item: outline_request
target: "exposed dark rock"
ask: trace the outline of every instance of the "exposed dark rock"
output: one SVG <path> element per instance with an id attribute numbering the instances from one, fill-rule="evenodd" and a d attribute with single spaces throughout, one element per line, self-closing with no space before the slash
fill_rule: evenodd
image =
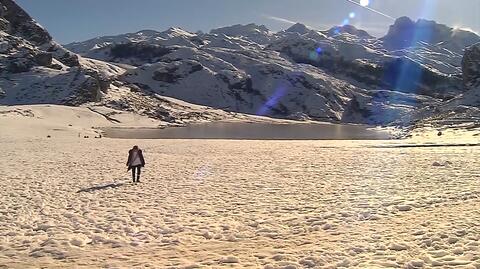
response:
<path id="1" fill-rule="evenodd" d="M 101 92 L 102 90 L 100 85 L 99 80 L 95 79 L 96 78 L 89 77 L 80 87 L 75 102 L 79 103 L 79 104 L 87 102 L 97 102 L 101 100 L 102 93 Z"/>
<path id="2" fill-rule="evenodd" d="M 365 118 L 368 118 L 372 116 L 372 112 L 369 110 L 361 106 L 361 105 L 356 96 L 354 96 L 347 105 L 347 108 L 345 112 L 345 116 L 356 115 L 360 115 Z"/>
<path id="3" fill-rule="evenodd" d="M 189 73 L 192 74 L 199 71 L 203 70 L 203 66 L 200 64 L 194 64 L 194 66 L 193 64 Z"/>
<path id="4" fill-rule="evenodd" d="M 134 84 L 129 84 L 128 86 L 131 92 L 142 92 L 142 88 L 141 88 L 138 86 Z"/>
<path id="5" fill-rule="evenodd" d="M 358 37 L 367 39 L 369 38 L 373 38 L 368 32 L 358 29 L 355 27 L 351 25 L 346 25 L 342 26 L 337 26 L 330 29 L 325 33 L 329 36 L 334 36 L 340 34 L 347 33 Z"/>
<path id="6" fill-rule="evenodd" d="M 80 65 L 78 56 L 77 55 L 67 51 L 63 56 L 59 57 L 59 61 L 60 61 L 64 64 L 70 67 L 78 66 Z"/>
<path id="7" fill-rule="evenodd" d="M 162 70 L 156 70 L 153 75 L 153 78 L 154 80 L 168 83 L 174 83 L 178 81 L 178 80 L 183 77 L 175 73 L 176 72 L 178 68 L 174 67 L 169 67 L 171 68 L 160 69 Z"/>
<path id="8" fill-rule="evenodd" d="M 398 50 L 418 45 L 421 41 L 430 44 L 436 44 L 442 42 L 465 43 L 464 46 L 469 46 L 476 42 L 480 41 L 479 37 L 473 33 L 467 31 L 455 29 L 442 24 L 439 24 L 434 21 L 425 20 L 421 19 L 416 22 L 407 17 L 401 17 L 395 21 L 395 22 L 390 28 L 386 36 L 381 39 L 384 43 L 384 47 L 390 50 Z"/>
<path id="9" fill-rule="evenodd" d="M 174 83 L 181 79 L 186 77 L 192 74 L 203 70 L 205 68 L 199 62 L 191 60 L 193 61 L 179 61 L 165 62 L 166 66 L 160 68 L 154 71 L 153 76 L 153 80 L 169 83 Z"/>
<path id="10" fill-rule="evenodd" d="M 143 43 L 128 43 L 115 45 L 111 48 L 111 56 L 115 58 L 127 58 L 134 57 L 143 60 L 148 60 L 153 61 L 153 59 L 161 57 L 172 52 L 173 50 L 172 48 L 168 48 L 158 45 L 149 44 Z"/>
<path id="11" fill-rule="evenodd" d="M 311 31 L 306 25 L 299 23 L 297 23 L 290 27 L 286 30 L 284 31 L 291 33 L 297 33 L 302 35 L 307 33 Z"/>
<path id="12" fill-rule="evenodd" d="M 9 34 L 21 36 L 29 41 L 34 43 L 37 45 L 41 45 L 52 41 L 52 39 L 48 32 L 46 31 L 39 25 L 20 7 L 12 0 L 0 0 L 0 10 L 2 10 L 1 15 L 5 20 L 9 22 L 9 26 L 7 29 Z"/>
<path id="13" fill-rule="evenodd" d="M 7 71 L 8 71 L 12 73 L 17 73 L 28 72 L 33 66 L 33 62 L 27 59 L 16 59 L 8 63 Z"/>
<path id="14" fill-rule="evenodd" d="M 198 46 L 202 46 L 205 45 L 205 41 L 197 36 L 195 36 L 188 39 L 193 43 Z"/>
<path id="15" fill-rule="evenodd" d="M 452 98 L 463 90 L 458 87 L 458 80 L 455 76 L 448 77 L 442 74 L 436 73 L 416 62 L 406 57 L 402 57 L 394 58 L 390 61 L 386 61 L 376 65 L 370 65 L 357 61 L 346 61 L 343 57 L 324 52 L 315 59 L 296 54 L 292 51 L 292 47 L 286 47 L 282 49 L 282 53 L 284 53 L 298 63 L 309 64 L 325 70 L 335 76 L 340 74 L 344 74 L 356 80 L 357 82 L 385 89 L 389 89 L 400 92 L 421 94 L 444 99 Z M 446 88 L 442 90 L 437 90 L 444 85 L 449 85 L 450 91 Z"/>
<path id="16" fill-rule="evenodd" d="M 57 70 L 62 70 L 63 67 L 61 65 L 57 64 L 51 64 L 49 67 L 49 68 Z"/>
<path id="17" fill-rule="evenodd" d="M 260 44 L 266 44 L 270 42 L 270 35 L 269 30 L 266 26 L 262 25 L 258 25 L 251 23 L 252 24 L 242 25 L 238 24 L 236 25 L 225 27 L 220 28 L 211 30 L 211 34 L 223 36 L 224 35 L 232 37 L 241 37 L 245 39 L 249 39 Z"/>
<path id="18" fill-rule="evenodd" d="M 47 67 L 52 65 L 53 56 L 51 53 L 43 52 L 36 55 L 35 56 L 35 60 L 37 64 L 41 66 L 45 66 Z"/>
<path id="19" fill-rule="evenodd" d="M 465 86 L 470 87 L 475 87 L 480 85 L 480 43 L 466 49 L 465 52 L 462 63 L 463 79 Z"/>
<path id="20" fill-rule="evenodd" d="M 0 14 L 0 31 L 6 31 L 4 32 L 8 31 L 10 25 L 8 21 L 3 18 L 2 19 Z M 0 9 L 1 11 L 1 7 Z"/>

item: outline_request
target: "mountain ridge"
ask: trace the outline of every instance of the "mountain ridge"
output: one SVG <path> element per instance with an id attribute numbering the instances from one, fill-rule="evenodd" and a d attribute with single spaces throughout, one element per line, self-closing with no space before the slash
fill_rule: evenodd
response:
<path id="1" fill-rule="evenodd" d="M 5 67 L 1 76 L 7 79 L 0 83 L 0 104 L 12 104 L 50 99 L 40 96 L 53 86 L 60 96 L 50 102 L 77 104 L 95 102 L 113 108 L 126 109 L 153 116 L 169 114 L 168 107 L 160 109 L 162 96 L 173 98 L 226 111 L 290 119 L 305 119 L 378 125 L 395 124 L 412 124 L 425 118 L 428 113 L 415 113 L 430 107 L 440 108 L 447 103 L 473 91 L 463 83 L 463 50 L 451 44 L 471 46 L 479 37 L 430 21 L 413 21 L 402 18 L 398 19 L 384 38 L 374 38 L 364 31 L 348 25 L 334 27 L 324 31 L 315 30 L 299 23 L 286 30 L 274 33 L 264 26 L 252 24 L 230 26 L 214 29 L 209 33 L 192 33 L 173 27 L 165 31 L 145 30 L 123 35 L 100 37 L 63 46 L 56 44 L 44 29 L 39 26 L 26 13 L 18 12 L 19 16 L 6 15 L 5 9 L 19 8 L 12 0 L 2 0 L 3 8 L 1 15 L 4 35 L 10 38 L 7 47 L 16 42 L 23 48 L 31 48 L 26 54 L 15 59 L 33 58 L 28 65 L 13 72 Z M 11 21 L 31 26 L 41 35 L 31 42 L 16 28 L 7 28 Z M 418 27 L 423 34 L 428 27 L 436 38 L 422 39 L 407 46 L 411 32 Z M 14 55 L 6 48 L 0 51 L 0 65 L 9 66 Z M 30 84 L 21 86 L 10 82 L 18 79 L 33 80 Z M 89 80 L 66 84 L 61 81 L 73 81 L 79 76 Z M 393 40 L 403 39 L 398 48 L 390 46 Z M 31 98 L 28 93 L 37 91 L 38 98 Z M 141 103 L 148 104 L 148 109 L 141 109 Z"/>

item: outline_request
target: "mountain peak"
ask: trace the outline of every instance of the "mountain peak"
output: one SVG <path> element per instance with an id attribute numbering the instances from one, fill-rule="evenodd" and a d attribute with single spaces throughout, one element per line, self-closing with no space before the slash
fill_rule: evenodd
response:
<path id="1" fill-rule="evenodd" d="M 327 35 L 330 36 L 334 36 L 339 34 L 348 33 L 348 34 L 356 36 L 360 38 L 366 38 L 364 39 L 372 38 L 372 36 L 367 32 L 363 30 L 359 29 L 352 25 L 345 25 L 341 26 L 337 26 L 333 27 L 327 31 Z"/>
<path id="2" fill-rule="evenodd" d="M 2 0 L 0 3 L 0 16 L 1 20 L 0 25 L 0 30 L 8 33 L 14 35 L 21 36 L 27 40 L 36 44 L 41 45 L 52 41 L 52 38 L 48 32 L 35 21 L 19 6 L 12 0 Z"/>
<path id="3" fill-rule="evenodd" d="M 264 34 L 269 34 L 269 29 L 264 25 L 258 25 L 254 23 L 244 25 L 240 24 L 238 24 L 230 26 L 213 29 L 209 32 L 212 34 L 223 34 L 231 36 L 237 36 L 240 34 L 244 35 L 245 34 L 257 34 L 261 33 Z"/>
<path id="4" fill-rule="evenodd" d="M 162 33 L 166 34 L 171 37 L 185 36 L 190 37 L 195 36 L 195 34 L 189 32 L 177 27 L 171 27 Z"/>
<path id="5" fill-rule="evenodd" d="M 286 32 L 295 33 L 301 34 L 302 35 L 307 33 L 311 31 L 311 29 L 305 25 L 301 23 L 297 23 L 295 24 L 286 30 Z"/>
<path id="6" fill-rule="evenodd" d="M 270 42 L 271 35 L 270 31 L 267 27 L 263 25 L 259 25 L 252 23 L 244 25 L 240 24 L 214 29 L 211 30 L 210 33 L 216 35 L 224 35 L 232 37 L 241 37 L 249 40 L 254 42 L 258 44 L 266 44 Z"/>
<path id="7" fill-rule="evenodd" d="M 414 25 L 415 23 L 412 19 L 406 16 L 402 16 L 402 17 L 397 18 L 394 23 L 394 26 L 401 27 L 410 27 Z"/>
<path id="8" fill-rule="evenodd" d="M 467 87 L 478 87 L 480 84 L 480 43 L 479 43 L 467 48 L 462 62 L 463 76 L 464 82 Z"/>
<path id="9" fill-rule="evenodd" d="M 247 25 L 246 26 L 251 28 L 260 30 L 262 32 L 269 32 L 269 29 L 264 25 L 258 25 L 254 23 L 251 23 Z"/>
<path id="10" fill-rule="evenodd" d="M 442 42 L 449 41 L 452 36 L 453 29 L 445 25 L 429 20 L 420 19 L 415 22 L 407 17 L 401 17 L 396 20 L 394 24 L 390 27 L 386 36 L 382 38 L 387 49 L 394 50 L 402 49 L 418 45 L 418 43 L 423 42 L 431 44 L 435 44 Z"/>
<path id="11" fill-rule="evenodd" d="M 160 34 L 161 33 L 155 30 L 147 29 L 143 29 L 145 30 L 141 30 L 135 33 L 136 35 L 147 36 L 151 36 Z"/>

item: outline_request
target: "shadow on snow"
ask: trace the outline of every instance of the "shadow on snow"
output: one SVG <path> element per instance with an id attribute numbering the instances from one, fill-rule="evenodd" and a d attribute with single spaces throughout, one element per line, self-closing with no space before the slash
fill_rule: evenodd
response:
<path id="1" fill-rule="evenodd" d="M 125 185 L 124 183 L 112 183 L 105 185 L 101 185 L 92 187 L 79 190 L 77 193 L 90 193 L 107 189 L 113 189 L 121 187 Z"/>

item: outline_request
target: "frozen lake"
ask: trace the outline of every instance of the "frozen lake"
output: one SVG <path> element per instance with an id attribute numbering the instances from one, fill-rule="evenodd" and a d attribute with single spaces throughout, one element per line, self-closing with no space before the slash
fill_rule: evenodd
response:
<path id="1" fill-rule="evenodd" d="M 4 138 L 0 131 L 1 144 L 5 155 L 0 165 L 6 179 L 1 181 L 0 215 L 0 268 L 274 268 L 480 268 L 480 192 L 479 147 L 391 148 L 377 148 L 373 146 L 394 141 L 273 141 L 223 140 L 176 140 L 68 139 L 34 139 Z M 147 164 L 142 172 L 142 184 L 133 185 L 125 165 L 128 151 L 136 143 L 143 149 Z"/>
<path id="2" fill-rule="evenodd" d="M 385 131 L 375 130 L 363 125 L 318 124 L 297 123 L 292 124 L 252 123 L 209 123 L 205 124 L 196 124 L 183 127 L 160 129 L 131 129 L 113 128 L 105 129 L 105 136 L 112 138 L 147 139 L 215 139 L 238 140 L 381 140 L 390 139 L 391 135 Z"/>

